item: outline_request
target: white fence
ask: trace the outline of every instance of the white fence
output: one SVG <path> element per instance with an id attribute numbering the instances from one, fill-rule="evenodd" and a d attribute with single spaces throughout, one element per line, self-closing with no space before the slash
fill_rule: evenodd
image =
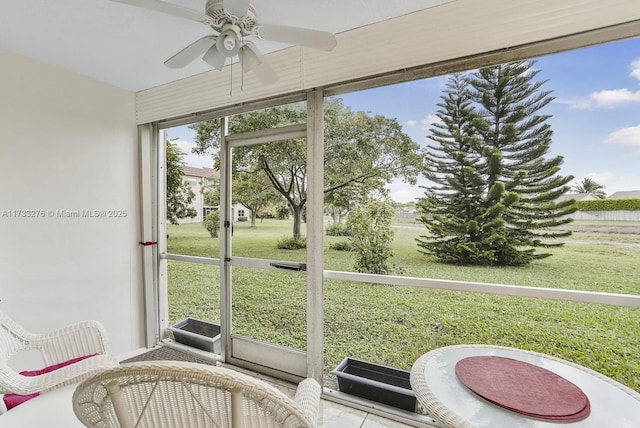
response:
<path id="1" fill-rule="evenodd" d="M 575 220 L 592 220 L 615 221 L 640 221 L 640 211 L 631 211 L 619 210 L 617 211 L 577 211 L 571 215 Z"/>

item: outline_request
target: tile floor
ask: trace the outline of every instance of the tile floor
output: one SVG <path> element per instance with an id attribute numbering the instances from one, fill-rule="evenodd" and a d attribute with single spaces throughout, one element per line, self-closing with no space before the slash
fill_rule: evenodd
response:
<path id="1" fill-rule="evenodd" d="M 320 416 L 318 428 L 400 428 L 411 427 L 407 425 L 356 409 L 338 404 L 327 400 L 322 400 L 320 408 Z"/>

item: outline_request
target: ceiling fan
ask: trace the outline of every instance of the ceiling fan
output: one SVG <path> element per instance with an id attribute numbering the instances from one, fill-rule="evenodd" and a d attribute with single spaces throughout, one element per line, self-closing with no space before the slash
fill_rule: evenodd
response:
<path id="1" fill-rule="evenodd" d="M 172 15 L 198 22 L 209 26 L 216 34 L 204 36 L 189 45 L 165 61 L 165 65 L 171 68 L 182 68 L 199 57 L 216 69 L 221 71 L 227 59 L 238 56 L 244 73 L 253 71 L 258 79 L 265 84 L 273 83 L 278 80 L 278 76 L 270 65 L 264 61 L 261 53 L 253 42 L 245 38 L 251 37 L 313 48 L 327 51 L 331 51 L 338 44 L 333 33 L 296 27 L 258 23 L 256 10 L 249 0 L 206 0 L 204 15 L 187 8 L 160 0 L 110 0 L 112 1 Z"/>

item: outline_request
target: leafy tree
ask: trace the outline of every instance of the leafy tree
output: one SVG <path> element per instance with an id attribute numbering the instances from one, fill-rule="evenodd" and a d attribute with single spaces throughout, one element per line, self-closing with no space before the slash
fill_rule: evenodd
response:
<path id="1" fill-rule="evenodd" d="M 233 182 L 232 199 L 233 204 L 239 203 L 246 207 L 251 213 L 251 227 L 256 227 L 256 218 L 260 217 L 260 213 L 268 206 L 281 201 L 280 195 L 275 191 L 265 175 L 260 173 L 254 174 L 245 172 L 241 172 L 235 175 Z M 204 203 L 209 206 L 220 206 L 220 191 L 219 182 L 203 190 L 204 198 Z"/>
<path id="2" fill-rule="evenodd" d="M 333 223 L 342 224 L 344 220 L 353 207 L 362 202 L 367 196 L 369 192 L 368 190 L 359 185 L 354 185 L 342 188 L 329 193 L 325 197 L 325 211 L 331 216 Z"/>
<path id="3" fill-rule="evenodd" d="M 366 191 L 381 189 L 394 178 L 401 177 L 410 182 L 415 182 L 418 170 L 419 157 L 417 153 L 418 146 L 409 136 L 402 132 L 402 126 L 395 120 L 379 115 L 371 116 L 363 112 L 354 112 L 336 98 L 325 102 L 325 195 L 350 186 L 359 185 Z M 303 138 L 264 144 L 234 148 L 233 173 L 265 174 L 272 186 L 286 201 L 294 218 L 293 239 L 299 239 L 302 218 L 307 200 L 306 142 Z M 305 105 L 294 104 L 241 114 L 230 118 L 229 128 L 231 134 L 278 127 L 304 122 L 306 118 Z M 196 132 L 197 151 L 204 153 L 209 147 L 219 147 L 220 129 L 215 120 L 192 125 Z"/>
<path id="4" fill-rule="evenodd" d="M 203 197 L 203 201 L 206 206 L 216 207 L 220 205 L 220 187 L 218 182 L 207 186 L 202 189 Z"/>
<path id="5" fill-rule="evenodd" d="M 256 219 L 260 214 L 263 209 L 271 204 L 281 200 L 280 194 L 276 192 L 270 181 L 268 180 L 267 176 L 259 171 L 255 173 L 239 171 L 233 181 L 233 188 L 232 192 L 234 201 L 238 202 L 244 206 L 250 211 L 251 227 L 256 227 Z"/>
<path id="6" fill-rule="evenodd" d="M 208 185 L 202 189 L 204 205 L 208 206 L 217 207 L 220 205 L 220 184 L 218 180 L 213 183 Z M 233 197 L 232 204 L 237 204 L 234 191 Z"/>
<path id="7" fill-rule="evenodd" d="M 406 134 L 402 131 L 402 127 L 396 120 L 380 115 L 371 115 L 363 111 L 355 112 L 344 106 L 341 99 L 333 98 L 325 103 L 325 200 L 338 215 L 344 217 L 355 206 L 371 195 L 388 193 L 384 187 L 396 178 L 401 178 L 410 184 L 415 184 L 421 162 L 421 158 L 418 152 L 419 146 Z"/>
<path id="8" fill-rule="evenodd" d="M 391 268 L 388 263 L 393 254 L 392 249 L 393 235 L 392 222 L 395 212 L 391 201 L 387 199 L 378 199 L 368 198 L 349 215 L 346 226 L 352 231 L 349 239 L 351 250 L 356 252 L 356 258 L 354 269 L 358 272 L 377 274 L 391 274 Z"/>
<path id="9" fill-rule="evenodd" d="M 293 229 L 293 241 L 299 240 L 301 236 L 300 232 L 302 220 L 302 212 L 307 200 L 306 187 L 306 146 L 303 138 L 235 148 L 233 154 L 233 173 L 234 177 L 244 174 L 253 175 L 263 174 L 272 187 L 285 199 L 292 213 L 294 222 Z M 230 122 L 230 133 L 240 133 L 263 129 L 274 128 L 304 122 L 306 115 L 306 111 L 302 105 L 276 107 L 247 113 L 232 118 Z"/>
<path id="10" fill-rule="evenodd" d="M 552 231 L 553 227 L 573 221 L 567 216 L 577 208 L 571 201 L 556 202 L 557 198 L 569 190 L 568 184 L 574 177 L 558 175 L 563 157 L 545 158 L 549 150 L 553 133 L 547 120 L 550 116 L 537 113 L 554 98 L 540 88 L 546 81 L 534 81 L 540 70 L 533 69 L 534 61 L 521 61 L 481 69 L 464 79 L 460 76 L 450 78 L 439 114 L 445 125 L 434 127 L 432 140 L 440 145 L 427 155 L 429 168 L 426 175 L 441 186 L 428 191 L 421 205 L 423 221 L 433 236 L 418 241 L 422 248 L 449 262 L 471 264 L 520 265 L 551 255 L 535 253 L 536 247 L 551 247 L 563 245 L 551 240 L 571 233 Z M 439 167 L 445 167 L 438 176 Z"/>
<path id="11" fill-rule="evenodd" d="M 600 199 L 606 199 L 605 186 L 598 183 L 591 178 L 585 177 L 581 182 L 576 184 L 572 186 L 572 190 L 573 190 L 577 193 L 589 193 L 596 197 Z"/>
<path id="12" fill-rule="evenodd" d="M 276 210 L 276 218 L 279 220 L 288 220 L 291 214 L 291 211 L 288 205 L 284 203 L 282 203 L 277 205 Z"/>
<path id="13" fill-rule="evenodd" d="M 166 162 L 167 180 L 166 184 L 167 206 L 167 219 L 173 224 L 178 224 L 178 219 L 185 218 L 194 218 L 197 214 L 195 209 L 189 206 L 195 196 L 190 186 L 182 180 L 184 163 L 183 160 L 184 153 L 182 153 L 176 145 L 167 140 L 166 145 Z"/>

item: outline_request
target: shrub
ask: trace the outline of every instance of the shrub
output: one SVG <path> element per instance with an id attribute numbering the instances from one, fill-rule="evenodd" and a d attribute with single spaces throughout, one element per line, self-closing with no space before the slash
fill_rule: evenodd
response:
<path id="1" fill-rule="evenodd" d="M 218 237 L 220 225 L 220 215 L 219 211 L 212 211 L 204 218 L 203 225 L 207 230 L 210 234 L 212 238 Z"/>
<path id="2" fill-rule="evenodd" d="M 306 248 L 306 237 L 302 237 L 296 240 L 292 237 L 288 237 L 282 239 L 277 242 L 277 248 L 280 249 L 295 250 L 299 249 Z"/>
<path id="3" fill-rule="evenodd" d="M 245 216 L 242 216 L 238 217 L 237 221 L 240 222 L 244 222 L 248 221 L 248 218 Z"/>
<path id="4" fill-rule="evenodd" d="M 392 203 L 387 199 L 378 200 L 372 199 L 367 199 L 350 214 L 347 224 L 352 232 L 350 240 L 356 254 L 354 270 L 358 272 L 377 274 L 388 274 L 392 272 L 392 268 L 388 264 L 388 260 L 392 255 L 393 228 L 391 224 L 395 214 Z"/>
<path id="5" fill-rule="evenodd" d="M 354 249 L 350 242 L 348 241 L 342 241 L 334 243 L 333 243 L 329 245 L 330 248 L 335 250 L 338 251 L 353 251 Z"/>
<path id="6" fill-rule="evenodd" d="M 351 236 L 351 231 L 346 224 L 335 223 L 331 223 L 325 228 L 325 232 L 327 236 Z"/>

